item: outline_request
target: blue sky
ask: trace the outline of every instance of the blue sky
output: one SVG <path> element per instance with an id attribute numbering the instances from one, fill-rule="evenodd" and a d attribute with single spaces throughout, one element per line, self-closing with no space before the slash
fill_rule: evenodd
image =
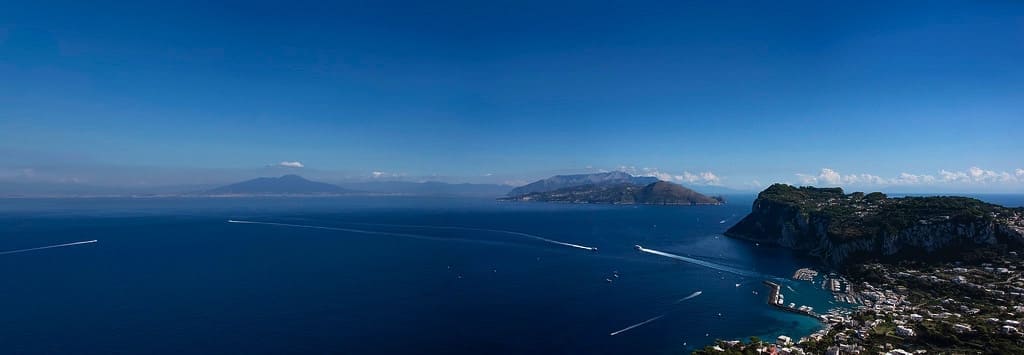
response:
<path id="1" fill-rule="evenodd" d="M 371 177 L 519 183 L 553 173 L 616 170 L 653 174 L 689 184 L 712 184 L 751 189 L 773 182 L 946 191 L 1024 192 L 1024 64 L 1024 3 L 1010 1 L 964 2 L 859 2 L 839 5 L 816 2 L 708 2 L 696 4 L 641 2 L 365 2 L 328 5 L 297 1 L 282 3 L 244 2 L 233 4 L 135 2 L 0 5 L 0 180 L 106 183 L 183 184 L 227 180 L 288 170 L 335 180 Z M 284 161 L 301 161 L 303 168 L 270 168 Z"/>

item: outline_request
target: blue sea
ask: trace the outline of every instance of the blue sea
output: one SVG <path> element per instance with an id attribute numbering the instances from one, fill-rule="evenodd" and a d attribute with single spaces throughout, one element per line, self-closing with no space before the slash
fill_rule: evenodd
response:
<path id="1" fill-rule="evenodd" d="M 798 267 L 818 267 L 817 263 L 784 250 L 725 238 L 720 234 L 749 212 L 753 196 L 730 196 L 730 203 L 720 206 L 631 206 L 510 203 L 481 199 L 391 197 L 303 198 L 0 199 L 0 251 L 14 251 L 96 239 L 97 242 L 0 254 L 0 347 L 6 353 L 66 353 L 89 354 L 130 353 L 438 353 L 461 354 L 542 353 L 630 353 L 681 354 L 719 339 L 807 335 L 822 326 L 813 318 L 774 310 L 766 305 L 767 289 L 760 281 L 770 278 L 785 279 L 787 302 L 814 306 L 819 312 L 835 306 L 829 294 L 809 283 L 788 279 Z M 700 261 L 689 262 L 635 250 L 634 245 Z M 232 223 L 227 220 L 268 223 Z"/>

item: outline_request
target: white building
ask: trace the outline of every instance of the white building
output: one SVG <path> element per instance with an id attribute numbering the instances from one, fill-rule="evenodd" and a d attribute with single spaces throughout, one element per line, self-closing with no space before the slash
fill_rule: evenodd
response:
<path id="1" fill-rule="evenodd" d="M 905 326 L 896 326 L 896 331 L 897 335 L 905 337 L 910 337 L 915 336 L 915 333 L 913 329 Z"/>
<path id="2" fill-rule="evenodd" d="M 783 335 L 779 335 L 776 340 L 776 344 L 782 346 L 788 346 L 792 344 L 792 340 L 790 337 Z"/>

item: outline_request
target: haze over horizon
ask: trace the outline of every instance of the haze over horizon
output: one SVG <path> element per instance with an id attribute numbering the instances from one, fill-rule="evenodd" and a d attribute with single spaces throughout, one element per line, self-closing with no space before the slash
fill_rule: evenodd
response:
<path id="1" fill-rule="evenodd" d="M 1024 192 L 1024 105 L 1024 30 L 1019 21 L 1024 2 L 946 2 L 925 8 L 916 2 L 806 3 L 796 6 L 736 3 L 678 4 L 567 2 L 476 3 L 472 2 L 406 2 L 330 4 L 249 2 L 236 5 L 202 3 L 132 3 L 107 6 L 76 2 L 0 6 L 0 185 L 47 184 L 113 186 L 211 185 L 292 173 L 327 182 L 389 180 L 522 184 L 552 175 L 619 170 L 694 186 L 710 185 L 753 191 L 775 182 L 902 192 Z"/>

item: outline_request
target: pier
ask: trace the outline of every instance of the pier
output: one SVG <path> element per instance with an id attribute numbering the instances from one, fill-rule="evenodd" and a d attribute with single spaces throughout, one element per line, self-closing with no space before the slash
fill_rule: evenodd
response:
<path id="1" fill-rule="evenodd" d="M 810 316 L 820 320 L 822 316 L 803 306 L 799 307 L 792 307 L 784 305 L 780 300 L 780 299 L 785 297 L 781 295 L 781 288 L 779 284 L 766 280 L 762 282 L 771 289 L 768 300 L 768 304 L 784 311 Z"/>
<path id="2" fill-rule="evenodd" d="M 801 268 L 796 271 L 792 277 L 793 279 L 807 281 L 813 281 L 814 279 L 819 273 L 815 270 L 808 268 Z"/>

